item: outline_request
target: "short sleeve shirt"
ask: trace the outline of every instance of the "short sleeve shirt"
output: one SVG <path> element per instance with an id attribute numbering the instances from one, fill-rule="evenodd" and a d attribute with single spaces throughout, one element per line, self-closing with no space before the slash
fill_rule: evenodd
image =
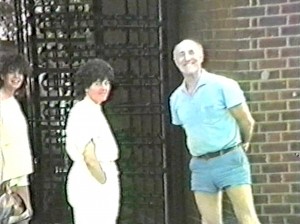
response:
<path id="1" fill-rule="evenodd" d="M 172 122 L 173 124 L 182 126 L 186 134 L 186 141 L 188 149 L 193 156 L 197 156 L 231 147 L 241 142 L 240 130 L 236 121 L 230 113 L 229 109 L 242 103 L 245 102 L 244 94 L 236 81 L 222 76 L 207 72 L 207 71 L 203 69 L 195 91 L 193 95 L 188 94 L 184 82 L 174 91 L 170 97 L 170 109 Z"/>
<path id="2" fill-rule="evenodd" d="M 118 159 L 119 153 L 117 144 L 113 135 L 110 127 L 102 111 L 102 108 L 86 97 L 85 99 L 75 104 L 71 110 L 69 114 L 66 130 L 66 149 L 69 155 L 74 162 L 79 161 L 83 162 L 83 153 L 86 145 L 92 140 L 95 144 L 96 148 L 95 150 L 98 161 L 107 162 L 114 161 Z"/>

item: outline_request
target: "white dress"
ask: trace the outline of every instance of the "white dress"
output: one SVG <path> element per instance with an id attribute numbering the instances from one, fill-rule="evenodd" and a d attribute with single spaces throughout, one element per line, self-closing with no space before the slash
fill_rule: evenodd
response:
<path id="1" fill-rule="evenodd" d="M 115 161 L 118 159 L 118 147 L 109 125 L 102 111 L 102 107 L 96 104 L 88 98 L 85 99 L 75 104 L 69 114 L 66 130 L 66 149 L 68 154 L 73 161 L 73 163 L 68 174 L 67 183 L 67 193 L 68 203 L 73 207 L 74 223 L 79 224 L 115 224 L 119 213 L 120 193 L 119 172 Z M 105 184 L 101 184 L 92 176 L 85 163 L 83 155 L 84 148 L 91 139 L 94 141 L 96 154 L 97 158 L 106 174 L 107 180 Z"/>
<path id="2" fill-rule="evenodd" d="M 4 100 L 0 100 L 0 183 L 4 181 L 15 179 L 19 179 L 25 177 L 33 172 L 32 154 L 29 141 L 28 128 L 26 119 L 17 100 L 13 97 Z"/>

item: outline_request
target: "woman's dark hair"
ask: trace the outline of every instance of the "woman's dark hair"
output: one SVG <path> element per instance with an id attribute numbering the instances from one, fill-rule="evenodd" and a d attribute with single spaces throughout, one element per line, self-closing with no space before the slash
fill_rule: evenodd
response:
<path id="1" fill-rule="evenodd" d="M 25 92 L 25 88 L 27 84 L 27 77 L 30 76 L 32 71 L 29 62 L 25 59 L 24 55 L 18 54 L 11 54 L 13 55 L 3 56 L 1 59 L 0 74 L 2 78 L 3 76 L 4 77 L 10 73 L 13 73 L 17 71 L 24 76 L 24 80 L 21 86 L 16 92 L 15 94 L 18 96 L 23 96 Z M 1 88 L 4 84 L 3 79 L 1 78 L 0 81 L 0 86 Z"/>
<path id="2" fill-rule="evenodd" d="M 80 66 L 76 73 L 74 74 L 73 78 L 75 90 L 75 93 L 77 97 L 83 97 L 85 94 L 85 90 L 91 86 L 93 82 L 98 81 L 102 81 L 106 79 L 111 82 L 114 80 L 114 73 L 113 69 L 110 64 L 102 59 L 91 59 L 84 64 Z"/>

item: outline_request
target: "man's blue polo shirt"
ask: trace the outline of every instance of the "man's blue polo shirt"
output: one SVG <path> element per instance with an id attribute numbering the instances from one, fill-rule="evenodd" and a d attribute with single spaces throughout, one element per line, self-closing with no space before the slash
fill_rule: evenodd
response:
<path id="1" fill-rule="evenodd" d="M 228 109 L 245 102 L 244 94 L 236 81 L 222 76 L 210 73 L 203 69 L 195 91 L 193 95 L 188 94 L 184 82 L 174 91 L 170 97 L 170 106 L 172 122 L 175 125 L 181 125 L 185 131 L 186 135 L 186 143 L 191 155 L 196 156 L 202 155 L 211 152 L 217 151 L 231 147 L 241 143 L 241 139 L 240 130 L 236 121 L 230 113 Z"/>

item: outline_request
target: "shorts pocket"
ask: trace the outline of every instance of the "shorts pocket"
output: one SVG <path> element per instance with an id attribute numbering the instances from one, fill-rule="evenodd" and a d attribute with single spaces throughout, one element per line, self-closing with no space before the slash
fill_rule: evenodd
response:
<path id="1" fill-rule="evenodd" d="M 242 150 L 243 149 L 240 149 L 233 151 L 226 154 L 223 156 L 227 157 L 226 160 L 227 160 L 227 164 L 233 166 L 240 166 L 244 164 L 245 162 L 249 162 L 247 160 L 247 158 L 245 154 Z"/>

